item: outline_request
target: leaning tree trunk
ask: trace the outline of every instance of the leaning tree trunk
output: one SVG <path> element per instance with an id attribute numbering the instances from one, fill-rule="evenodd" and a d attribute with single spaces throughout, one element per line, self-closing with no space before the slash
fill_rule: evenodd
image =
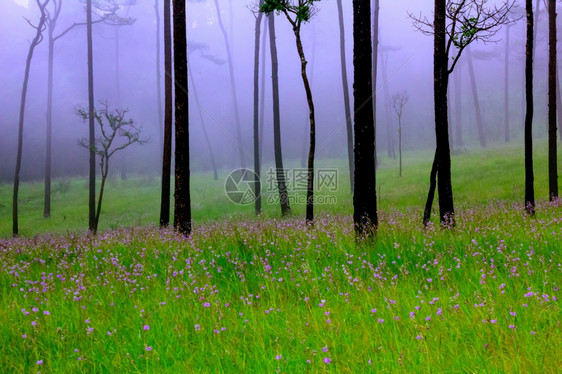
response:
<path id="1" fill-rule="evenodd" d="M 273 14 L 269 16 L 269 28 L 270 44 L 272 68 L 272 89 L 273 93 L 274 139 L 274 150 L 276 170 L 276 174 L 280 201 L 282 216 L 288 216 L 291 212 L 283 164 L 281 139 L 280 120 L 279 88 L 278 73 L 278 62 L 277 49 L 275 37 L 275 27 L 274 16 Z"/>
<path id="2" fill-rule="evenodd" d="M 533 15 L 532 0 L 526 0 L 526 16 L 527 22 L 526 39 L 527 37 L 526 46 L 525 79 L 526 104 L 525 127 L 525 209 L 529 215 L 535 215 L 534 181 L 533 160 L 533 151 L 532 124 L 534 108 L 533 99 L 533 52 L 534 46 L 533 29 Z"/>
<path id="3" fill-rule="evenodd" d="M 165 69 L 165 101 L 164 110 L 165 114 L 164 129 L 164 137 L 162 163 L 162 178 L 161 197 L 160 220 L 160 227 L 166 227 L 169 225 L 170 215 L 170 199 L 171 177 L 171 162 L 172 140 L 173 101 L 172 58 L 172 41 L 170 0 L 164 0 L 164 47 Z"/>
<path id="4" fill-rule="evenodd" d="M 373 90 L 373 60 L 371 30 L 371 11 L 370 0 L 355 0 L 353 4 L 354 73 L 354 139 L 355 177 L 353 201 L 354 209 L 353 215 L 355 231 L 358 238 L 369 237 L 375 235 L 378 224 L 376 193 L 375 146 L 375 123 Z M 378 1 L 376 1 L 375 12 L 377 12 Z"/>
<path id="5" fill-rule="evenodd" d="M 471 53 L 471 48 L 467 48 L 467 57 L 469 73 L 474 104 L 477 123 L 478 136 L 480 144 L 483 148 L 486 148 L 486 141 L 484 132 L 484 128 L 477 88 L 476 81 L 473 64 L 473 59 Z"/>
<path id="6" fill-rule="evenodd" d="M 340 55 L 341 61 L 342 83 L 344 102 L 344 106 L 346 122 L 347 136 L 348 160 L 350 179 L 350 191 L 354 191 L 354 186 L 353 182 L 354 178 L 353 147 L 353 130 L 349 91 L 347 71 L 346 51 L 344 18 L 343 13 L 342 0 L 337 0 L 339 24 L 340 36 Z"/>
<path id="7" fill-rule="evenodd" d="M 431 171 L 430 176 L 430 186 L 425 206 L 424 211 L 423 220 L 423 224 L 426 228 L 431 219 L 431 214 L 434 198 L 436 187 L 437 168 L 438 166 L 437 157 L 437 153 L 435 153 Z"/>
<path id="8" fill-rule="evenodd" d="M 556 114 L 557 104 L 556 99 L 557 93 L 556 89 L 557 69 L 557 44 L 556 7 L 556 0 L 548 0 L 549 26 L 549 63 L 548 70 L 549 74 L 548 81 L 549 90 L 548 97 L 549 104 L 548 111 L 548 122 L 549 164 L 549 199 L 552 201 L 558 198 L 558 184 L 557 161 L 557 141 Z"/>
<path id="9" fill-rule="evenodd" d="M 254 176 L 255 212 L 256 215 L 260 215 L 262 210 L 261 205 L 261 184 L 260 175 L 261 177 L 260 158 L 259 131 L 259 85 L 260 45 L 261 25 L 263 17 L 263 13 L 258 11 L 255 24 L 255 36 L 254 71 L 254 96 L 253 117 L 254 123 L 253 122 L 254 135 L 253 133 L 254 141 Z"/>
<path id="10" fill-rule="evenodd" d="M 32 57 L 36 46 L 42 41 L 42 33 L 44 30 L 46 19 L 46 15 L 45 8 L 48 2 L 47 0 L 44 4 L 38 3 L 41 13 L 41 17 L 39 23 L 36 27 L 36 34 L 30 44 L 27 57 L 21 96 L 20 107 L 18 131 L 18 142 L 13 193 L 13 235 L 15 238 L 19 233 L 18 220 L 18 197 L 23 143 L 23 136 L 24 120 L 26 100 Z"/>
<path id="11" fill-rule="evenodd" d="M 218 0 L 215 0 L 215 5 L 217 13 L 217 18 L 224 40 L 229 70 L 231 91 L 234 107 L 234 118 L 236 126 L 239 155 L 242 169 L 246 167 L 246 162 L 244 153 L 243 140 L 241 129 L 241 124 L 238 103 L 235 80 L 235 75 L 234 71 L 232 55 L 228 37 L 226 30 L 223 24 L 219 5 Z"/>
<path id="12" fill-rule="evenodd" d="M 90 149 L 89 164 L 89 230 L 93 232 L 95 229 L 95 211 L 96 207 L 95 203 L 96 171 L 96 154 L 94 150 L 95 146 L 95 118 L 94 114 L 95 110 L 94 105 L 94 92 L 93 61 L 93 49 L 92 26 L 92 0 L 87 0 L 87 41 L 88 75 L 88 93 L 89 109 L 88 113 L 89 123 L 89 145 Z"/>
<path id="13" fill-rule="evenodd" d="M 448 60 L 445 47 L 446 39 L 446 0 L 435 0 L 434 45 L 434 99 L 436 143 L 437 169 L 437 174 L 438 178 L 437 185 L 441 225 L 449 227 L 454 226 L 454 212 L 453 195 L 451 181 L 451 165 L 449 141 L 448 129 L 447 106 L 448 64 Z"/>
<path id="14" fill-rule="evenodd" d="M 510 33 L 510 25 L 506 25 L 506 45 L 505 54 L 504 77 L 504 140 L 507 144 L 510 140 L 509 112 L 509 55 Z"/>
<path id="15" fill-rule="evenodd" d="M 186 5 L 184 0 L 173 0 L 173 13 L 174 17 L 173 28 L 175 99 L 175 181 L 174 227 L 177 231 L 186 236 L 191 233 L 191 205 L 190 192 L 189 129 L 188 92 L 187 40 L 186 35 Z"/>

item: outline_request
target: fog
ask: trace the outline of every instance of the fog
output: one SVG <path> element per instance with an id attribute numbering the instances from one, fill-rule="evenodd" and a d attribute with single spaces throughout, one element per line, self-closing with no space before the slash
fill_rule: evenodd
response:
<path id="1" fill-rule="evenodd" d="M 94 71 L 96 104 L 106 100 L 112 108 L 126 108 L 151 142 L 141 147 L 133 146 L 116 156 L 112 169 L 158 176 L 160 169 L 162 129 L 158 117 L 156 73 L 159 68 L 163 76 L 163 51 L 160 50 L 162 67 L 157 65 L 155 8 L 153 0 L 138 0 L 134 6 L 120 6 L 119 16 L 134 18 L 135 22 L 129 26 L 94 25 Z M 377 84 L 377 147 L 381 162 L 385 162 L 390 139 L 397 143 L 397 120 L 388 97 L 403 89 L 410 95 L 403 116 L 403 148 L 407 151 L 430 149 L 434 146 L 433 100 L 433 39 L 415 30 L 407 12 L 432 16 L 431 1 L 407 0 L 382 0 L 380 12 L 380 48 Z M 189 65 L 193 79 L 189 81 L 191 149 L 192 171 L 210 171 L 209 151 L 203 136 L 202 126 L 206 126 L 220 169 L 239 167 L 233 104 L 224 40 L 218 23 L 214 0 L 200 0 L 188 3 Z M 345 119 L 341 79 L 338 15 L 335 0 L 325 0 L 318 3 L 319 13 L 302 29 L 317 116 L 317 155 L 319 159 L 344 158 L 346 154 Z M 87 70 L 86 27 L 78 26 L 56 42 L 54 62 L 53 141 L 53 177 L 86 175 L 88 170 L 88 152 L 77 145 L 77 139 L 87 136 L 87 126 L 76 114 L 77 108 L 87 105 Z M 34 0 L 1 0 L 0 6 L 0 182 L 11 182 L 15 165 L 18 119 L 26 56 L 34 31 L 25 19 L 36 24 L 40 15 Z M 299 165 L 308 144 L 308 111 L 293 32 L 284 16 L 276 16 L 279 68 L 282 142 L 285 160 Z M 253 2 L 246 0 L 219 0 L 223 22 L 230 40 L 242 129 L 242 141 L 248 165 L 252 159 L 254 27 L 256 18 L 249 8 Z M 47 44 L 45 39 L 36 49 L 32 61 L 25 117 L 22 180 L 40 180 L 44 175 L 47 87 Z M 503 28 L 495 37 L 496 42 L 471 46 L 487 143 L 503 142 L 503 125 L 505 32 Z M 451 79 L 450 98 L 452 140 L 457 128 L 453 113 L 461 109 L 462 144 L 453 143 L 453 153 L 478 145 L 472 95 L 466 61 L 464 54 Z M 512 26 L 509 54 L 510 120 L 512 141 L 522 140 L 523 132 L 523 96 L 524 20 Z M 535 129 L 537 138 L 546 136 L 547 58 L 547 14 L 541 7 L 536 50 L 535 77 Z M 266 57 L 264 159 L 271 164 L 273 157 L 272 109 L 269 48 L 268 42 Z M 84 3 L 76 0 L 65 0 L 57 27 L 57 33 L 85 20 Z M 353 82 L 352 2 L 344 1 L 347 64 L 351 93 Z M 460 107 L 455 103 L 455 88 L 460 84 Z M 200 119 L 198 109 L 202 110 L 204 124 Z M 199 100 L 193 96 L 195 86 Z"/>

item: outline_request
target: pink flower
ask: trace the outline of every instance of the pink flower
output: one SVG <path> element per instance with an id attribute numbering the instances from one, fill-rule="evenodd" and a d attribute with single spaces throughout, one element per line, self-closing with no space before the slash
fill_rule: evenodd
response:
<path id="1" fill-rule="evenodd" d="M 144 349 L 147 351 L 151 351 L 153 348 L 150 346 L 148 346 Z"/>
<path id="2" fill-rule="evenodd" d="M 283 355 L 279 354 L 278 355 L 277 354 L 275 358 L 277 359 L 275 360 L 281 360 L 282 356 Z"/>
<path id="3" fill-rule="evenodd" d="M 212 305 L 208 302 L 205 302 L 204 305 L 204 307 L 209 307 Z"/>
<path id="4" fill-rule="evenodd" d="M 194 329 L 195 327 L 195 331 L 199 331 L 200 329 L 200 325 L 199 324 L 195 324 Z"/>
<path id="5" fill-rule="evenodd" d="M 38 360 L 37 363 L 37 365 L 42 365 L 43 364 L 43 360 Z"/>
<path id="6" fill-rule="evenodd" d="M 148 325 L 144 325 L 143 328 L 144 331 L 146 331 L 150 330 L 150 326 Z"/>
<path id="7" fill-rule="evenodd" d="M 325 364 L 329 364 L 331 363 L 331 359 L 329 357 L 325 357 L 323 360 L 323 361 Z"/>
<path id="8" fill-rule="evenodd" d="M 46 316 L 51 314 L 49 313 L 51 312 L 47 311 L 42 312 L 45 314 L 43 315 L 47 315 Z"/>
<path id="9" fill-rule="evenodd" d="M 328 347 L 326 346 L 325 345 L 322 349 L 323 352 L 327 352 L 328 351 Z"/>

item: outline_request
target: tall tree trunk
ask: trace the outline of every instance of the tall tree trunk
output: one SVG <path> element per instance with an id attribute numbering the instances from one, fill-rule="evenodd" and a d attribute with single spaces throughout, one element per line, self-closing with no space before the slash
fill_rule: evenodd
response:
<path id="1" fill-rule="evenodd" d="M 509 55 L 510 33 L 510 25 L 506 25 L 506 45 L 505 54 L 504 77 L 504 140 L 507 144 L 510 140 L 509 112 Z"/>
<path id="2" fill-rule="evenodd" d="M 345 32 L 344 18 L 343 13 L 342 0 L 337 0 L 340 35 L 340 54 L 341 62 L 342 82 L 344 102 L 344 106 L 346 122 L 347 134 L 348 161 L 350 177 L 350 191 L 353 192 L 354 188 L 353 180 L 354 180 L 353 146 L 353 130 L 351 110 L 347 71 Z"/>
<path id="3" fill-rule="evenodd" d="M 398 119 L 398 132 L 399 152 L 399 175 L 401 178 L 402 174 L 402 129 L 401 114 Z"/>
<path id="4" fill-rule="evenodd" d="M 427 226 L 431 219 L 432 206 L 433 204 L 436 187 L 436 180 L 438 168 L 437 152 L 436 151 L 434 158 L 430 175 L 430 186 L 424 210 L 423 223 L 424 227 L 428 227 Z"/>
<path id="5" fill-rule="evenodd" d="M 274 150 L 276 170 L 276 174 L 280 201 L 282 216 L 288 216 L 291 212 L 283 164 L 280 122 L 279 86 L 278 73 L 278 62 L 277 49 L 275 37 L 275 15 L 271 14 L 269 17 L 269 28 L 270 44 L 272 68 L 273 111 L 274 121 Z"/>
<path id="6" fill-rule="evenodd" d="M 448 67 L 448 59 L 445 48 L 446 38 L 446 0 L 435 0 L 434 43 L 434 87 L 436 144 L 437 166 L 437 174 L 438 178 L 437 185 L 440 213 L 440 220 L 442 225 L 449 227 L 454 225 L 454 212 L 453 195 L 451 181 L 451 164 L 448 129 L 447 105 Z"/>
<path id="7" fill-rule="evenodd" d="M 51 19 L 48 32 L 48 67 L 47 98 L 46 127 L 46 147 L 44 191 L 44 210 L 43 214 L 45 218 L 49 218 L 51 215 L 51 185 L 52 163 L 52 115 L 53 93 L 53 75 L 54 53 L 54 40 L 53 36 L 54 28 L 54 23 Z"/>
<path id="8" fill-rule="evenodd" d="M 26 65 L 24 75 L 20 105 L 19 121 L 18 128 L 18 142 L 15 171 L 13 193 L 13 236 L 19 236 L 18 207 L 18 202 L 19 184 L 21 165 L 23 142 L 23 135 L 25 108 L 28 84 L 32 59 L 35 47 L 42 41 L 42 33 L 44 30 L 46 19 L 46 15 L 45 8 L 49 0 L 46 0 L 43 4 L 38 0 L 37 2 L 41 15 L 38 25 L 36 27 L 36 34 L 30 44 L 26 60 Z"/>
<path id="9" fill-rule="evenodd" d="M 354 224 L 356 235 L 360 238 L 374 236 L 378 225 L 376 193 L 375 148 L 375 125 L 373 89 L 373 60 L 371 30 L 371 11 L 370 0 L 353 0 L 353 7 L 354 69 L 354 137 L 355 177 L 353 202 L 354 208 Z M 375 13 L 378 14 L 378 0 L 375 6 Z"/>
<path id="10" fill-rule="evenodd" d="M 213 150 L 207 130 L 200 103 L 196 88 L 195 80 L 191 72 L 191 68 L 188 64 L 188 75 L 192 82 L 191 88 L 193 92 L 193 97 L 197 103 L 197 107 L 201 125 L 205 141 L 206 144 L 209 150 L 209 154 L 211 163 L 211 166 L 213 170 L 213 176 L 214 180 L 218 180 L 218 172 L 215 158 Z"/>
<path id="11" fill-rule="evenodd" d="M 164 0 L 164 48 L 165 70 L 165 101 L 164 110 L 165 114 L 164 129 L 164 135 L 162 163 L 162 179 L 161 198 L 160 221 L 160 227 L 166 227 L 169 225 L 170 215 L 170 199 L 171 177 L 171 162 L 172 140 L 173 101 L 172 56 L 172 40 L 170 0 Z"/>
<path id="12" fill-rule="evenodd" d="M 549 64 L 548 69 L 549 73 L 548 82 L 549 89 L 548 98 L 549 104 L 548 115 L 549 161 L 549 197 L 550 201 L 557 199 L 559 195 L 558 186 L 557 159 L 557 139 L 556 116 L 557 104 L 556 100 L 557 94 L 556 87 L 557 73 L 557 45 L 556 4 L 556 0 L 548 0 L 549 28 Z"/>
<path id="13" fill-rule="evenodd" d="M 95 144 L 95 137 L 94 94 L 93 59 L 93 49 L 92 26 L 92 0 L 87 0 L 87 45 L 88 67 L 88 92 L 89 110 L 88 114 L 89 122 L 89 145 L 90 149 L 89 164 L 89 230 L 93 232 L 95 229 L 95 201 L 96 167 L 96 154 L 94 150 Z"/>
<path id="14" fill-rule="evenodd" d="M 253 125 L 254 129 L 254 172 L 255 178 L 254 182 L 255 206 L 255 214 L 260 215 L 262 210 L 261 205 L 261 170 L 260 166 L 259 121 L 259 69 L 260 47 L 261 25 L 263 17 L 263 13 L 258 11 L 255 24 L 255 43 L 254 66 L 254 104 L 253 111 L 254 121 Z"/>
<path id="15" fill-rule="evenodd" d="M 462 135 L 462 69 L 460 65 L 458 65 L 456 71 L 457 72 L 454 86 L 455 90 L 455 125 L 455 144 L 457 148 L 461 148 L 463 144 Z"/>
<path id="16" fill-rule="evenodd" d="M 315 110 L 312 93 L 306 70 L 307 62 L 304 51 L 300 34 L 300 28 L 295 28 L 293 29 L 296 39 L 297 49 L 301 63 L 301 75 L 305 89 L 309 110 L 310 132 L 309 138 L 310 140 L 310 144 L 307 165 L 307 188 L 306 211 L 306 224 L 313 224 L 314 218 L 314 166 L 316 142 L 316 133 Z"/>
<path id="17" fill-rule="evenodd" d="M 241 166 L 242 168 L 246 168 L 246 161 L 244 152 L 242 132 L 241 131 L 241 124 L 237 96 L 235 78 L 231 48 L 229 43 L 229 39 L 225 28 L 223 24 L 218 0 L 214 0 L 217 13 L 217 18 L 221 31 L 223 35 L 225 45 L 229 70 L 231 90 L 232 97 L 234 105 L 234 117 L 236 125 L 238 147 Z"/>
<path id="18" fill-rule="evenodd" d="M 160 31 L 161 26 L 159 6 L 159 2 L 162 0 L 155 0 L 154 9 L 155 7 L 156 29 L 156 75 L 157 97 L 157 104 L 158 126 L 159 124 L 158 130 L 160 141 L 160 151 L 162 155 L 163 150 L 163 146 L 164 138 L 163 140 L 164 127 L 163 118 L 162 103 L 161 80 L 161 29 Z"/>
<path id="19" fill-rule="evenodd" d="M 309 126 L 309 121 L 306 121 L 306 125 L 303 128 L 302 138 L 301 157 L 301 167 L 306 169 L 308 159 L 309 143 Z M 312 42 L 311 49 L 310 74 L 309 81 L 312 82 L 314 81 L 315 64 L 316 54 L 316 47 L 315 49 L 316 41 L 316 34 L 315 29 L 313 24 L 312 27 Z"/>
<path id="20" fill-rule="evenodd" d="M 374 143 L 375 169 L 377 164 L 377 138 L 376 123 L 377 104 L 376 106 L 377 98 L 377 86 L 378 64 L 379 31 L 379 13 L 380 9 L 379 2 L 381 0 L 372 0 L 372 6 L 373 10 L 372 15 L 373 18 L 372 23 L 372 101 L 374 117 L 373 120 L 374 126 L 373 131 Z"/>
<path id="21" fill-rule="evenodd" d="M 532 126 L 534 108 L 533 97 L 533 56 L 534 42 L 533 33 L 534 27 L 532 0 L 526 0 L 526 13 L 527 25 L 526 36 L 527 40 L 526 51 L 525 74 L 526 109 L 525 122 L 525 209 L 529 215 L 535 215 L 534 181 L 533 160 L 533 149 Z"/>
<path id="22" fill-rule="evenodd" d="M 173 14 L 174 18 L 173 27 L 173 45 L 174 67 L 175 95 L 175 186 L 174 225 L 175 229 L 187 237 L 191 232 L 191 210 L 190 187 L 190 166 L 189 155 L 190 147 L 189 140 L 188 83 L 187 49 L 186 26 L 186 4 L 184 0 L 173 0 Z"/>
<path id="23" fill-rule="evenodd" d="M 392 117 L 390 113 L 390 94 L 388 84 L 389 79 L 387 66 L 388 52 L 383 52 L 381 60 L 383 87 L 384 99 L 385 117 L 387 137 L 387 149 L 388 157 L 395 159 L 396 157 L 395 150 L 393 129 L 392 122 Z"/>
<path id="24" fill-rule="evenodd" d="M 467 50 L 467 57 L 469 74 L 471 85 L 473 100 L 475 111 L 477 124 L 478 136 L 481 147 L 486 148 L 486 140 L 485 138 L 483 121 L 480 107 L 479 98 L 473 64 L 473 60 L 470 46 Z"/>

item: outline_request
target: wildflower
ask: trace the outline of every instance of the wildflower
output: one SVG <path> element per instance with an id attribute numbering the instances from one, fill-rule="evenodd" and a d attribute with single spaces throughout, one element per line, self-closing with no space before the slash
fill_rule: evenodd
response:
<path id="1" fill-rule="evenodd" d="M 533 335 L 537 333 L 535 331 L 531 331 L 530 334 Z"/>
<path id="2" fill-rule="evenodd" d="M 91 323 L 90 322 L 89 318 L 88 320 L 87 318 L 84 322 L 87 324 Z"/>
<path id="3" fill-rule="evenodd" d="M 376 313 L 377 311 L 377 309 L 371 309 L 371 313 Z"/>
<path id="4" fill-rule="evenodd" d="M 492 319 L 491 321 L 490 319 L 490 323 L 495 324 L 497 323 L 497 320 L 496 319 Z"/>
<path id="5" fill-rule="evenodd" d="M 278 355 L 277 354 L 275 358 L 277 359 L 275 360 L 281 360 L 282 356 L 283 355 L 279 354 Z"/>
<path id="6" fill-rule="evenodd" d="M 331 359 L 329 357 L 325 357 L 323 360 L 323 361 L 325 364 L 329 364 L 331 363 Z"/>
<path id="7" fill-rule="evenodd" d="M 51 315 L 50 314 L 50 312 L 49 311 L 45 311 L 43 312 L 45 316 Z"/>
<path id="8" fill-rule="evenodd" d="M 24 333 L 22 336 L 23 339 L 26 339 L 27 337 L 28 336 Z"/>
<path id="9" fill-rule="evenodd" d="M 379 323 L 384 323 L 384 320 L 380 318 L 378 320 Z"/>
<path id="10" fill-rule="evenodd" d="M 34 312 L 38 312 L 39 309 L 37 307 L 33 307 L 32 310 Z"/>
<path id="11" fill-rule="evenodd" d="M 153 348 L 150 346 L 146 346 L 145 349 L 147 352 L 152 350 Z"/>
<path id="12" fill-rule="evenodd" d="M 411 311 L 409 314 L 409 315 L 412 320 L 415 316 L 415 312 Z"/>
<path id="13" fill-rule="evenodd" d="M 373 364 L 372 363 L 371 359 L 369 359 L 368 362 L 369 365 Z"/>
<path id="14" fill-rule="evenodd" d="M 43 360 L 38 360 L 37 363 L 37 365 L 42 365 L 43 364 Z"/>
<path id="15" fill-rule="evenodd" d="M 210 307 L 211 306 L 209 302 L 205 302 L 204 305 L 204 307 Z"/>
<path id="16" fill-rule="evenodd" d="M 442 309 L 440 308 L 439 307 L 436 313 L 436 315 L 441 316 L 442 314 Z"/>
<path id="17" fill-rule="evenodd" d="M 112 334 L 109 330 L 106 334 L 109 336 L 113 335 Z"/>
<path id="18" fill-rule="evenodd" d="M 32 326 L 36 326 L 37 322 L 38 321 L 32 321 L 31 324 Z"/>
<path id="19" fill-rule="evenodd" d="M 417 340 L 421 340 L 422 338 L 422 336 L 421 335 L 417 335 L 416 338 Z"/>
<path id="20" fill-rule="evenodd" d="M 323 352 L 327 352 L 328 351 L 328 347 L 326 346 L 325 345 L 322 349 Z"/>
<path id="21" fill-rule="evenodd" d="M 510 315 L 512 316 L 516 316 L 517 315 L 516 312 L 510 311 Z"/>
<path id="22" fill-rule="evenodd" d="M 431 316 L 427 316 L 425 319 L 426 321 L 430 321 L 431 320 Z"/>
<path id="23" fill-rule="evenodd" d="M 427 281 L 427 282 L 431 283 L 432 282 L 432 278 L 428 278 Z"/>
<path id="24" fill-rule="evenodd" d="M 148 325 L 144 325 L 143 328 L 144 331 L 146 331 L 150 330 L 150 326 Z"/>
<path id="25" fill-rule="evenodd" d="M 511 324 L 509 326 L 510 329 L 515 329 L 516 326 Z"/>
<path id="26" fill-rule="evenodd" d="M 200 325 L 199 324 L 195 324 L 194 329 L 196 330 L 194 331 L 199 331 L 200 329 Z"/>

